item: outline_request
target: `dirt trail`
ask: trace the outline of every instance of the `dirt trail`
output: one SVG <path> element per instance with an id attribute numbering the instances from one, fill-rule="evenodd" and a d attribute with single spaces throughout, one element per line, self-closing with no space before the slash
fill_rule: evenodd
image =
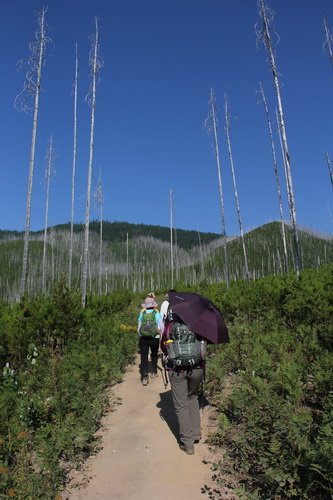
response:
<path id="1" fill-rule="evenodd" d="M 158 378 L 151 380 L 146 388 L 141 385 L 138 373 L 138 363 L 129 367 L 123 381 L 111 390 L 120 400 L 120 404 L 115 406 L 115 411 L 111 411 L 103 418 L 102 441 L 103 448 L 98 454 L 89 458 L 82 472 L 72 479 L 62 497 L 63 499 L 136 500 L 169 500 L 173 498 L 180 500 L 197 500 L 207 498 L 207 493 L 203 493 L 202 488 L 212 483 L 211 478 L 212 473 L 208 463 L 211 459 L 210 451 L 204 441 L 209 423 L 209 406 L 201 410 L 203 437 L 203 441 L 195 446 L 195 454 L 191 456 L 187 455 L 178 448 L 177 441 L 178 425 L 171 398 L 170 385 L 164 390 L 161 368 Z"/>

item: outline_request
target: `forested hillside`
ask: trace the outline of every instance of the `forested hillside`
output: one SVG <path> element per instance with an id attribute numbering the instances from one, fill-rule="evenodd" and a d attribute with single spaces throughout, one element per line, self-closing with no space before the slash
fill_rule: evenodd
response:
<path id="1" fill-rule="evenodd" d="M 294 248 L 291 228 L 285 225 L 286 243 L 286 255 L 284 251 L 280 223 L 272 222 L 246 233 L 243 239 L 247 249 L 248 274 L 245 267 L 242 238 L 237 237 L 226 241 L 217 235 L 198 233 L 194 231 L 179 231 L 173 233 L 172 259 L 170 241 L 166 240 L 171 231 L 167 228 L 119 223 L 104 223 L 101 239 L 100 226 L 96 221 L 90 234 L 88 277 L 88 291 L 103 293 L 126 288 L 134 292 L 147 289 L 168 289 L 172 284 L 191 285 L 203 282 L 212 283 L 242 278 L 255 279 L 269 275 L 280 275 L 294 268 Z M 31 235 L 29 255 L 28 292 L 33 293 L 49 290 L 52 283 L 64 276 L 68 276 L 70 234 L 67 225 L 49 229 L 47 244 L 41 232 Z M 22 235 L 3 233 L 0 243 L 0 267 L 1 271 L 0 298 L 12 300 L 18 300 L 23 248 Z M 299 231 L 302 254 L 302 268 L 316 267 L 333 262 L 333 241 L 304 231 Z M 83 242 L 83 233 L 82 226 L 77 226 L 73 237 L 72 272 L 71 285 L 79 289 L 81 282 Z M 227 251 L 228 259 L 227 276 L 225 256 Z M 132 237 L 127 236 L 127 229 L 131 230 Z M 105 235 L 104 226 L 108 229 Z M 45 277 L 43 282 L 43 268 Z"/>
<path id="2" fill-rule="evenodd" d="M 126 242 L 127 234 L 129 238 L 133 238 L 142 236 L 155 238 L 165 242 L 170 242 L 170 229 L 162 226 L 139 224 L 133 224 L 126 222 L 113 222 L 103 221 L 103 240 L 106 242 Z M 179 247 L 187 249 L 198 245 L 199 237 L 203 244 L 218 239 L 220 235 L 213 233 L 207 233 L 190 230 L 176 229 L 175 234 L 176 243 Z M 0 230 L 0 240 L 5 240 L 9 238 L 22 238 L 23 232 L 4 230 Z M 70 228 L 70 223 L 55 226 L 49 229 L 55 232 L 69 232 Z M 100 222 L 96 221 L 90 221 L 90 232 L 99 234 L 100 229 Z M 74 224 L 73 229 L 76 234 L 82 233 L 84 224 Z M 43 230 L 30 233 L 33 238 L 43 235 Z"/>

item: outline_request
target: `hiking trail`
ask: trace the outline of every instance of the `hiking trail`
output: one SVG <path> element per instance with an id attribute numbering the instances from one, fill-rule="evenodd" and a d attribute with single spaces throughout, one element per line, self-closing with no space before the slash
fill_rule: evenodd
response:
<path id="1" fill-rule="evenodd" d="M 137 359 L 135 364 L 129 366 L 122 382 L 111 388 L 111 408 L 103 419 L 101 428 L 98 433 L 102 439 L 102 449 L 95 455 L 89 457 L 81 470 L 70 472 L 70 481 L 62 495 L 62 499 L 79 500 L 83 499 L 114 500 L 169 500 L 173 498 L 180 500 L 196 500 L 208 498 L 208 491 L 217 487 L 212 481 L 212 472 L 210 466 L 212 459 L 212 453 L 204 442 L 214 423 L 209 417 L 210 407 L 206 406 L 201 411 L 203 440 L 195 446 L 195 454 L 190 456 L 180 450 L 177 443 L 178 425 L 171 398 L 170 383 L 165 390 L 160 365 L 158 371 L 159 377 L 149 380 L 148 386 L 144 387 L 140 382 Z"/>

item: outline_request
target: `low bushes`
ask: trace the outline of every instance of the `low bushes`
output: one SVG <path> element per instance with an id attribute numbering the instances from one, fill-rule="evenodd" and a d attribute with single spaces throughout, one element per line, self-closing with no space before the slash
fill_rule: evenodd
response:
<path id="1" fill-rule="evenodd" d="M 333 268 L 328 266 L 319 270 L 304 271 L 298 280 L 293 274 L 280 278 L 269 277 L 257 282 L 233 284 L 221 294 L 215 287 L 207 287 L 203 292 L 218 304 L 225 313 L 230 330 L 230 345 L 212 347 L 208 364 L 207 391 L 219 411 L 219 430 L 211 438 L 211 442 L 226 448 L 226 454 L 219 468 L 219 480 L 232 486 L 238 483 L 238 492 L 248 498 L 332 498 L 333 490 L 333 409 L 332 300 Z"/>
<path id="2" fill-rule="evenodd" d="M 0 389 L 0 496 L 20 498 L 54 498 L 61 487 L 67 467 L 75 466 L 82 458 L 93 451 L 98 444 L 93 436 L 106 405 L 105 388 L 110 384 L 120 381 L 125 367 L 133 359 L 136 348 L 136 335 L 129 329 L 120 329 L 120 321 L 133 324 L 133 318 L 126 319 L 130 297 L 128 293 L 121 296 L 108 295 L 101 300 L 90 299 L 86 309 L 82 309 L 79 295 L 68 290 L 66 286 L 60 282 L 49 296 L 28 300 L 24 298 L 20 304 L 12 306 L 1 305 L 0 334 L 0 354 L 1 358 Z"/>

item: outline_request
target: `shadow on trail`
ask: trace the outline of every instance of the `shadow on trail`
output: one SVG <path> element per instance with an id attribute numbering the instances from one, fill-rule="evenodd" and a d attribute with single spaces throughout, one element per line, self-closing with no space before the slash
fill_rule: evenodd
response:
<path id="1" fill-rule="evenodd" d="M 160 393 L 160 400 L 157 404 L 156 407 L 160 409 L 159 413 L 161 418 L 166 422 L 170 430 L 173 434 L 177 442 L 179 438 L 179 428 L 176 414 L 174 409 L 172 397 L 171 390 L 164 392 Z"/>

